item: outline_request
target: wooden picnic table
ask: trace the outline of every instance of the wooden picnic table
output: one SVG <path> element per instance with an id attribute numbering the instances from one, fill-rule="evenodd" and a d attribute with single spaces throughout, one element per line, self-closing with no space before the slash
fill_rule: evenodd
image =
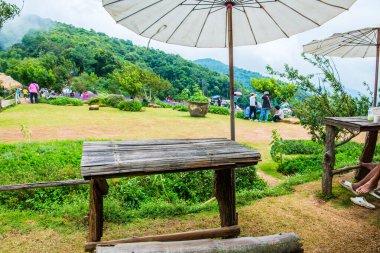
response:
<path id="1" fill-rule="evenodd" d="M 248 166 L 257 164 L 261 158 L 260 153 L 230 140 L 222 138 L 212 138 L 208 139 L 181 139 L 159 140 L 125 141 L 84 142 L 81 166 L 81 173 L 86 180 L 90 180 L 90 203 L 89 226 L 89 235 L 86 250 L 93 250 L 96 246 L 95 242 L 100 242 L 103 232 L 103 196 L 108 193 L 108 185 L 106 180 L 111 178 L 139 176 L 155 174 L 184 172 L 200 170 L 215 170 L 215 194 L 218 201 L 221 225 L 225 229 L 189 232 L 169 237 L 174 238 L 197 239 L 207 237 L 232 237 L 237 236 L 236 231 L 240 232 L 240 228 L 237 229 L 238 222 L 235 199 L 235 168 Z M 143 238 L 141 236 L 139 240 L 156 240 L 151 237 Z M 166 238 L 163 234 L 160 238 Z"/>
<path id="2" fill-rule="evenodd" d="M 355 178 L 358 180 L 362 179 L 368 171 L 360 166 L 352 166 L 352 167 L 334 170 L 335 162 L 335 137 L 337 128 L 344 128 L 355 131 L 362 132 L 367 132 L 364 148 L 359 160 L 365 163 L 372 162 L 376 146 L 378 136 L 378 132 L 380 129 L 380 124 L 369 121 L 368 122 L 367 117 L 360 116 L 362 117 L 328 117 L 324 119 L 326 126 L 326 136 L 324 149 L 323 164 L 322 191 L 324 195 L 330 195 L 332 192 L 332 182 L 333 176 L 351 169 L 358 169 Z"/>

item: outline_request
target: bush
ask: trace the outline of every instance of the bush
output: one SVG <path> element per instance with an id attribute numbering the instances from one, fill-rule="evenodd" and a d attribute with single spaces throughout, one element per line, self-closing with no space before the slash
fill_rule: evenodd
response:
<path id="1" fill-rule="evenodd" d="M 224 107 L 214 106 L 209 106 L 209 113 L 224 115 L 229 115 L 230 113 L 229 109 Z"/>
<path id="2" fill-rule="evenodd" d="M 38 103 L 49 104 L 50 104 L 50 100 L 42 97 L 41 97 L 39 98 L 38 99 Z"/>
<path id="3" fill-rule="evenodd" d="M 173 105 L 163 102 L 159 101 L 158 101 L 156 102 L 155 103 L 155 104 L 160 106 L 162 108 L 173 108 Z"/>
<path id="4" fill-rule="evenodd" d="M 313 141 L 299 140 L 285 140 L 284 142 L 283 151 L 284 149 L 284 154 L 288 155 L 303 154 L 321 154 L 323 150 L 323 145 L 319 143 Z M 273 148 L 271 148 L 271 155 L 273 152 Z"/>
<path id="5" fill-rule="evenodd" d="M 142 105 L 140 101 L 122 101 L 124 102 L 120 102 L 117 107 L 121 110 L 126 111 L 136 112 L 140 112 L 142 109 Z"/>
<path id="6" fill-rule="evenodd" d="M 244 116 L 244 112 L 242 111 L 238 112 L 236 112 L 235 115 L 236 118 L 245 119 Z"/>
<path id="7" fill-rule="evenodd" d="M 102 107 L 106 106 L 106 102 L 104 97 L 94 97 L 89 99 L 85 102 L 89 105 L 98 105 Z"/>
<path id="8" fill-rule="evenodd" d="M 73 98 L 63 97 L 57 97 L 57 98 L 50 100 L 50 104 L 53 105 L 61 105 L 59 106 L 67 105 L 80 106 L 84 104 L 84 102 L 82 100 Z"/>
<path id="9" fill-rule="evenodd" d="M 308 156 L 302 155 L 295 158 L 289 159 L 284 159 L 283 163 L 279 165 L 278 170 L 279 172 L 284 174 L 287 175 L 292 175 L 298 173 L 302 174 L 313 171 L 318 171 L 322 169 L 322 155 L 310 155 Z"/>
<path id="10" fill-rule="evenodd" d="M 180 105 L 175 105 L 174 107 L 173 105 L 173 110 L 175 110 L 183 112 L 187 112 L 189 111 L 188 106 Z"/>
<path id="11" fill-rule="evenodd" d="M 123 101 L 124 101 L 124 97 L 122 95 L 112 94 L 110 95 L 108 95 L 105 99 L 105 104 L 108 106 L 112 107 L 117 108 L 118 104 Z"/>

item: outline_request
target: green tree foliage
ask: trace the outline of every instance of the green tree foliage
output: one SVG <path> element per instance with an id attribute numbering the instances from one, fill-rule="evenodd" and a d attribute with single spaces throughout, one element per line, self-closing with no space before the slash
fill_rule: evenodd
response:
<path id="1" fill-rule="evenodd" d="M 297 89 L 296 85 L 289 83 L 282 82 L 274 78 L 261 78 L 259 79 L 252 79 L 252 88 L 257 91 L 262 93 L 266 91 L 268 91 L 273 101 L 277 102 L 279 104 L 283 102 L 290 102 L 294 97 L 297 91 Z"/>
<path id="2" fill-rule="evenodd" d="M 74 77 L 71 82 L 72 90 L 82 92 L 89 91 L 95 92 L 98 88 L 100 84 L 100 78 L 95 74 L 94 73 L 88 74 L 85 72 L 79 75 L 81 76 Z"/>
<path id="3" fill-rule="evenodd" d="M 131 63 L 125 63 L 121 68 L 116 70 L 110 75 L 111 81 L 122 87 L 131 97 L 135 98 L 141 93 L 145 77 L 144 72 L 142 69 L 135 65 Z"/>
<path id="4" fill-rule="evenodd" d="M 0 0 L 0 29 L 2 28 L 4 24 L 7 20 L 12 19 L 19 14 L 21 10 L 20 9 L 17 5 L 8 3 L 2 0 Z"/>
<path id="5" fill-rule="evenodd" d="M 325 126 L 323 120 L 326 117 L 344 117 L 366 115 L 370 102 L 369 98 L 362 95 L 359 97 L 352 97 L 346 92 L 344 87 L 335 68 L 330 61 L 323 57 L 317 57 L 309 58 L 305 56 L 305 60 L 320 70 L 320 74 L 310 75 L 301 75 L 298 70 L 285 65 L 285 73 L 277 72 L 268 67 L 269 73 L 287 79 L 291 83 L 303 91 L 303 96 L 301 99 L 294 101 L 292 106 L 293 112 L 301 121 L 301 125 L 305 127 L 312 136 L 312 139 L 322 142 L 325 138 Z M 345 129 L 339 129 L 335 139 L 339 142 L 338 146 L 343 144 L 355 137 L 359 133 Z"/>
<path id="6" fill-rule="evenodd" d="M 145 80 L 140 80 L 135 84 L 139 86 L 137 94 L 152 101 L 156 98 L 164 99 L 168 96 L 174 97 L 185 89 L 192 91 L 193 85 L 199 83 L 203 92 L 209 96 L 218 95 L 229 98 L 229 80 L 228 76 L 217 73 L 190 61 L 184 59 L 178 55 L 168 54 L 162 51 L 133 45 L 130 41 L 108 37 L 107 35 L 55 22 L 48 31 L 38 31 L 25 35 L 21 42 L 10 47 L 4 52 L 0 52 L 0 71 L 5 72 L 11 71 L 21 61 L 27 58 L 37 59 L 38 64 L 48 72 L 52 72 L 55 77 L 55 84 L 57 91 L 65 86 L 73 84 L 80 90 L 84 87 L 78 87 L 78 78 L 83 83 L 80 76 L 86 77 L 85 73 L 90 76 L 92 72 L 100 78 L 95 91 L 115 94 L 124 92 L 119 84 L 110 78 L 114 72 L 123 68 L 127 61 L 138 67 L 145 76 Z M 237 83 L 237 89 L 242 90 L 241 84 Z"/>

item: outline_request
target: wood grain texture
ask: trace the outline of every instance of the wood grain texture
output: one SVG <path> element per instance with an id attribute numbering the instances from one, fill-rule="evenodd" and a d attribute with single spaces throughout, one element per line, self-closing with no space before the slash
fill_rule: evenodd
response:
<path id="1" fill-rule="evenodd" d="M 104 191 L 103 186 L 104 188 L 104 179 L 101 178 L 97 179 L 90 179 L 90 202 L 89 225 L 89 233 L 88 242 L 95 242 L 100 241 L 103 234 L 103 196 L 102 191 Z"/>
<path id="2" fill-rule="evenodd" d="M 192 231 L 161 235 L 134 237 L 123 239 L 110 241 L 96 242 L 87 242 L 85 248 L 86 251 L 90 251 L 96 248 L 97 245 L 106 246 L 112 246 L 120 244 L 128 243 L 145 242 L 159 241 L 163 242 L 174 241 L 183 241 L 204 239 L 215 238 L 220 238 L 228 236 L 238 236 L 240 233 L 240 226 L 230 226 L 230 227 L 206 229 Z"/>
<path id="3" fill-rule="evenodd" d="M 335 142 L 336 126 L 326 125 L 326 136 L 324 148 L 323 163 L 322 187 L 322 193 L 326 196 L 331 195 L 332 193 L 332 185 L 333 173 L 335 162 Z"/>
<path id="4" fill-rule="evenodd" d="M 218 169 L 242 167 L 257 164 L 261 157 L 258 152 L 228 139 L 214 138 L 208 139 L 193 139 L 159 140 L 129 141 L 87 142 L 83 143 L 83 152 L 81 166 L 82 176 L 87 179 L 97 177 L 105 177 L 107 178 L 177 172 L 207 169 Z"/>
<path id="5" fill-rule="evenodd" d="M 362 132 L 365 131 L 379 131 L 380 129 L 380 124 L 378 123 L 374 123 L 370 121 L 367 120 L 367 117 L 361 116 L 359 117 L 328 117 L 324 118 L 324 122 L 328 125 L 332 125 L 332 126 L 344 128 L 348 129 Z"/>
<path id="6" fill-rule="evenodd" d="M 362 153 L 360 157 L 360 162 L 367 163 L 368 163 L 372 162 L 374 155 L 376 147 L 378 136 L 378 131 L 369 131 L 368 133 L 367 131 L 365 143 Z M 355 179 L 358 181 L 362 180 L 369 172 L 370 171 L 366 168 L 362 167 L 356 172 Z"/>
<path id="7" fill-rule="evenodd" d="M 20 190 L 23 190 L 37 188 L 51 187 L 68 186 L 85 184 L 89 184 L 89 180 L 67 180 L 63 181 L 43 182 L 38 183 L 22 184 L 10 185 L 6 185 L 0 186 L 0 191 Z"/>
<path id="8" fill-rule="evenodd" d="M 303 253 L 302 244 L 299 236 L 293 233 L 288 233 L 286 234 L 281 234 L 259 237 L 247 237 L 223 240 L 203 240 L 187 241 L 165 242 L 153 242 L 137 243 L 119 244 L 115 246 L 98 246 L 96 250 L 97 253 L 130 253 L 134 252 L 145 253 L 194 253 L 198 252 L 207 253 L 269 253 Z"/>

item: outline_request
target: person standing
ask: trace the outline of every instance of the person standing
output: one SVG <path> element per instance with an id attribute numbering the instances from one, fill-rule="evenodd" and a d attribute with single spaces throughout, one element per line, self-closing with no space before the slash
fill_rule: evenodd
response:
<path id="1" fill-rule="evenodd" d="M 222 97 L 218 97 L 217 103 L 219 107 L 222 105 Z"/>
<path id="2" fill-rule="evenodd" d="M 238 99 L 236 95 L 235 93 L 233 98 L 234 100 L 234 107 L 236 110 L 237 105 L 237 101 Z"/>
<path id="3" fill-rule="evenodd" d="M 268 91 L 265 91 L 263 96 L 262 97 L 263 102 L 262 104 L 262 108 L 261 110 L 259 122 L 261 122 L 262 121 L 264 116 L 265 116 L 265 122 L 269 121 L 268 120 L 268 115 L 270 111 L 271 107 L 271 103 Z"/>
<path id="4" fill-rule="evenodd" d="M 38 97 L 39 85 L 34 81 L 29 85 L 28 89 L 30 94 L 30 102 L 33 103 L 38 103 Z"/>
<path id="5" fill-rule="evenodd" d="M 256 96 L 258 96 L 254 93 L 251 93 L 250 100 L 250 109 L 249 116 L 250 120 L 254 119 L 255 121 L 256 117 Z M 252 116 L 253 113 L 253 118 Z"/>

